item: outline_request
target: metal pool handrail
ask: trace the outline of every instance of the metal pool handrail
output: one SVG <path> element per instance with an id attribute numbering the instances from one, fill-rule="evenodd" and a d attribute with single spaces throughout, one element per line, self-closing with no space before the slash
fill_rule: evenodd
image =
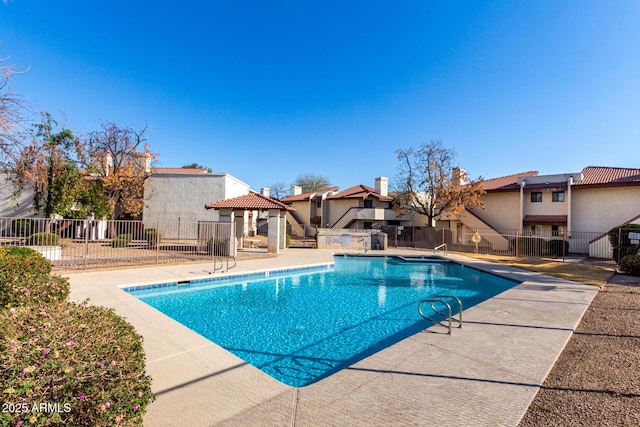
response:
<path id="1" fill-rule="evenodd" d="M 418 305 L 418 311 L 421 317 L 432 322 L 433 324 L 448 327 L 448 334 L 452 334 L 452 320 L 455 320 L 459 323 L 458 328 L 462 328 L 462 303 L 459 298 L 451 295 L 437 295 L 430 299 L 420 301 Z M 425 303 L 429 303 L 431 308 L 435 313 L 445 317 L 448 321 L 448 326 L 443 325 L 442 323 L 426 315 L 422 311 L 422 305 Z M 452 314 L 451 305 L 443 300 L 446 298 L 454 299 L 459 305 L 459 317 L 457 320 Z M 436 308 L 434 304 L 438 303 L 443 305 L 447 308 L 447 313 L 445 313 Z"/>
<path id="2" fill-rule="evenodd" d="M 438 249 L 444 248 L 444 254 L 446 257 L 447 253 L 447 245 L 443 243 L 443 244 L 440 245 L 433 249 L 434 253 L 435 254 L 436 254 Z"/>

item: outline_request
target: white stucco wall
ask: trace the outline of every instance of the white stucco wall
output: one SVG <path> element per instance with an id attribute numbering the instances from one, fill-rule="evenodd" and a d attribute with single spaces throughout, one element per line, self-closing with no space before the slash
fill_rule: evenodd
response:
<path id="1" fill-rule="evenodd" d="M 228 174 L 157 174 L 150 177 L 145 185 L 143 220 L 146 226 L 154 227 L 155 223 L 166 221 L 176 222 L 179 218 L 182 223 L 193 223 L 199 221 L 216 221 L 220 218 L 218 211 L 213 209 L 207 210 L 204 206 L 210 203 L 226 199 L 249 194 L 249 185 Z"/>
<path id="2" fill-rule="evenodd" d="M 32 211 L 33 209 L 33 191 L 29 188 L 24 188 L 18 198 L 14 200 L 13 196 L 14 186 L 9 179 L 9 175 L 5 172 L 0 172 L 0 217 L 36 217 Z"/>

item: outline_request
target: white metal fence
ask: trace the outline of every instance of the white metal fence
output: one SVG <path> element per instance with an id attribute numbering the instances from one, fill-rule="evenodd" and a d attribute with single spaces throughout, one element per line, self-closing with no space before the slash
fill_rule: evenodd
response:
<path id="1" fill-rule="evenodd" d="M 218 258 L 236 257 L 235 224 L 206 221 L 189 222 L 181 221 L 159 221 L 153 222 L 113 220 L 25 218 L 0 218 L 0 246 L 28 246 L 40 252 L 51 261 L 54 268 L 77 269 L 128 265 L 169 263 L 183 261 L 214 260 Z"/>

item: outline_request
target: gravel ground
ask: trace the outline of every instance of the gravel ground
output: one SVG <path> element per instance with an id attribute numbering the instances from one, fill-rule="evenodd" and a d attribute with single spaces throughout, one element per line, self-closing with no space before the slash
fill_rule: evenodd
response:
<path id="1" fill-rule="evenodd" d="M 616 273 L 602 286 L 585 313 L 578 327 L 554 366 L 518 427 L 560 426 L 640 426 L 640 278 Z"/>

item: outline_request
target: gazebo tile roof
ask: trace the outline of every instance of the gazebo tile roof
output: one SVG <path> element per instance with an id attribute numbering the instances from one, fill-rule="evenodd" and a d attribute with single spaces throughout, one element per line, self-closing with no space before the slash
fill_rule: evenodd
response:
<path id="1" fill-rule="evenodd" d="M 255 192 L 251 192 L 246 195 L 215 202 L 205 205 L 205 209 L 223 209 L 246 210 L 268 210 L 275 209 L 292 212 L 296 210 L 274 199 Z"/>

